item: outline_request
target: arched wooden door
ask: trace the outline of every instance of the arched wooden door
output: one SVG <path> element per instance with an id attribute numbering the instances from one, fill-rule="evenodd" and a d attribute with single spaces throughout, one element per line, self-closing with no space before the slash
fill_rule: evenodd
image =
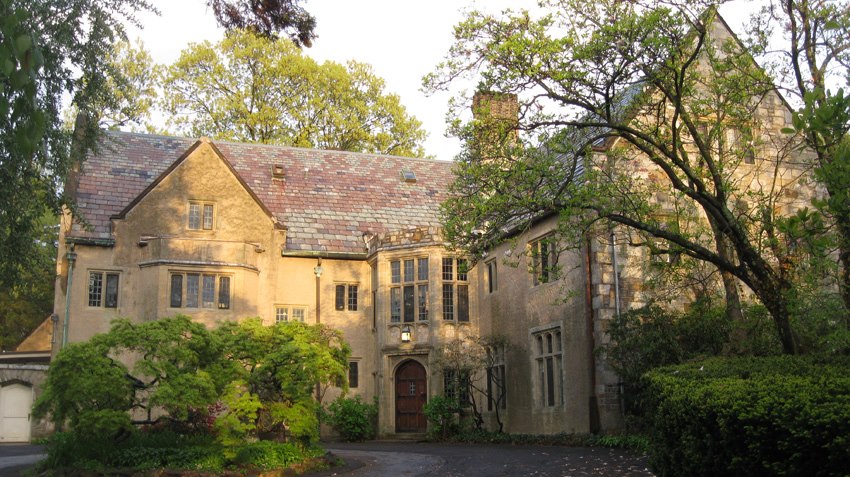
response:
<path id="1" fill-rule="evenodd" d="M 416 361 L 410 360 L 400 365 L 396 372 L 395 384 L 396 406 L 396 432 L 425 432 L 427 424 L 423 411 L 423 407 L 427 399 L 426 374 L 424 367 Z"/>

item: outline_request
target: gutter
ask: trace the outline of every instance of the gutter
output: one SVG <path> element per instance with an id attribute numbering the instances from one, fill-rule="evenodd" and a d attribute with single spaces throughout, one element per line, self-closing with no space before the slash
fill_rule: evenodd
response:
<path id="1" fill-rule="evenodd" d="M 310 258 L 320 258 L 346 260 L 366 260 L 369 255 L 365 252 L 338 252 L 332 251 L 294 250 L 293 251 L 281 250 L 281 257 Z"/>
<path id="2" fill-rule="evenodd" d="M 72 293 L 73 274 L 74 266 L 77 256 L 72 242 L 71 247 L 66 256 L 69 263 L 68 280 L 65 299 L 65 313 L 63 327 L 62 345 L 60 349 L 65 347 L 68 342 L 68 336 L 70 312 L 70 308 Z"/>

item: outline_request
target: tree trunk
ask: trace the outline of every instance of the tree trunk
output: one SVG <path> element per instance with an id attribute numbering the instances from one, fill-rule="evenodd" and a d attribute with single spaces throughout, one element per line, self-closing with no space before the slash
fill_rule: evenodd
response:
<path id="1" fill-rule="evenodd" d="M 839 282 L 839 288 L 844 307 L 844 319 L 846 328 L 850 328 L 850 217 L 846 217 L 843 222 L 841 218 L 837 221 L 840 234 L 839 255 L 840 264 L 841 268 Z"/>
<path id="2" fill-rule="evenodd" d="M 790 287 L 786 284 L 767 287 L 759 293 L 760 290 L 755 290 L 760 299 L 767 309 L 774 321 L 785 354 L 793 355 L 798 353 L 798 346 L 790 324 L 790 314 L 788 308 L 786 293 L 790 291 Z"/>
<path id="3" fill-rule="evenodd" d="M 746 339 L 745 332 L 743 325 L 744 320 L 738 284 L 738 280 L 731 272 L 720 270 L 725 296 L 725 313 L 727 320 L 732 326 L 732 330 L 729 339 L 728 352 L 732 354 L 738 354 L 745 350 L 744 343 Z M 727 236 L 723 235 L 717 226 L 715 221 L 710 218 L 708 218 L 714 234 L 716 247 L 720 256 L 729 263 L 736 263 L 735 256 L 732 247 L 729 245 Z"/>

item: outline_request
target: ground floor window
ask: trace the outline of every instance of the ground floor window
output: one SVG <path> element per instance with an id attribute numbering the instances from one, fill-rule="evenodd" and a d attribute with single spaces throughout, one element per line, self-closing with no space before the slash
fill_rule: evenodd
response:
<path id="1" fill-rule="evenodd" d="M 208 308 L 231 309 L 231 276 L 213 273 L 172 272 L 170 278 L 170 308 Z"/>
<path id="2" fill-rule="evenodd" d="M 543 407 L 551 407 L 564 404 L 563 379 L 563 369 L 561 335 L 560 328 L 556 328 L 536 333 L 533 336 L 536 365 L 538 402 Z"/>
<path id="3" fill-rule="evenodd" d="M 444 396 L 449 399 L 457 399 L 458 403 L 463 406 L 470 402 L 470 375 L 468 371 L 452 369 L 444 369 Z"/>
<path id="4" fill-rule="evenodd" d="M 307 310 L 306 306 L 288 305 L 277 305 L 275 308 L 275 322 L 278 323 L 292 321 L 304 322 L 307 314 L 306 310 Z"/>

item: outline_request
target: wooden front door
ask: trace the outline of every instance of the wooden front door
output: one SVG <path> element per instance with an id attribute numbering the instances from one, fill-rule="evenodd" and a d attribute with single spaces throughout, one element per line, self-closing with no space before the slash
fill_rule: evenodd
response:
<path id="1" fill-rule="evenodd" d="M 397 369 L 395 383 L 396 407 L 396 432 L 426 432 L 427 422 L 422 410 L 427 398 L 426 379 L 426 373 L 424 367 L 417 362 L 412 360 L 404 363 Z"/>

